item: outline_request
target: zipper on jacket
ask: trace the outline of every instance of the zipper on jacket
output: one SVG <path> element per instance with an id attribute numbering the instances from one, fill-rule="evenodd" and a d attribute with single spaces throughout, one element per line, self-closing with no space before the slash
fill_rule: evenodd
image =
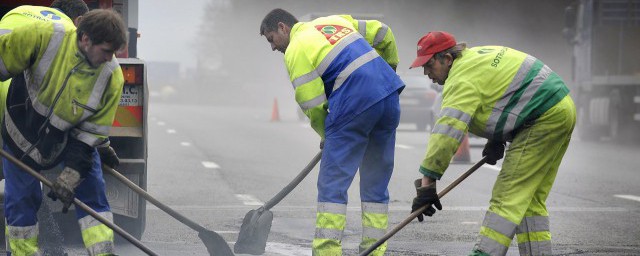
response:
<path id="1" fill-rule="evenodd" d="M 74 99 L 72 100 L 73 108 L 73 114 L 76 115 L 77 113 L 77 107 L 80 107 L 84 109 L 93 113 L 96 113 L 97 111 L 97 110 L 81 103 L 78 100 Z"/>
<path id="2" fill-rule="evenodd" d="M 37 134 L 41 134 L 43 128 L 45 128 L 50 121 L 51 115 L 53 114 L 54 108 L 62 93 L 66 87 L 68 81 L 71 75 L 75 73 L 78 69 L 78 67 L 84 62 L 79 62 L 79 63 L 75 65 L 72 69 L 67 75 L 60 90 L 57 93 L 51 106 L 50 106 L 47 114 L 45 120 L 38 130 Z M 31 146 L 27 151 L 26 150 L 21 158 L 21 159 L 30 154 L 33 150 L 40 142 L 40 136 L 38 136 L 38 140 L 33 144 Z"/>

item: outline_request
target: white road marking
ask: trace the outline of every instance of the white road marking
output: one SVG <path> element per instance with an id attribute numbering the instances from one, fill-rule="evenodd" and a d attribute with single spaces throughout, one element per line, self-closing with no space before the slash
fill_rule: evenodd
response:
<path id="1" fill-rule="evenodd" d="M 246 194 L 235 194 L 235 197 L 241 201 L 242 201 L 244 205 L 249 205 L 254 206 L 259 205 L 261 205 L 265 204 L 252 195 Z"/>
<path id="2" fill-rule="evenodd" d="M 462 225 L 477 225 L 478 223 L 479 222 L 471 221 L 464 221 L 466 222 L 461 222 Z"/>
<path id="3" fill-rule="evenodd" d="M 181 142 L 180 144 L 181 146 L 185 146 L 186 147 L 191 145 L 191 143 L 187 142 Z"/>
<path id="4" fill-rule="evenodd" d="M 176 130 L 172 129 L 167 129 L 166 132 L 170 134 L 175 134 L 176 132 Z"/>
<path id="5" fill-rule="evenodd" d="M 499 171 L 497 172 L 501 171 L 502 166 L 494 165 L 490 165 L 486 164 L 481 167 L 484 167 L 488 169 L 494 170 L 495 171 Z"/>
<path id="6" fill-rule="evenodd" d="M 311 128 L 311 125 L 308 123 L 304 123 L 306 124 L 302 124 L 301 127 L 306 128 Z"/>
<path id="7" fill-rule="evenodd" d="M 207 161 L 203 161 L 201 162 L 204 167 L 210 169 L 216 169 L 220 168 L 220 166 L 214 162 Z"/>
<path id="8" fill-rule="evenodd" d="M 271 253 L 275 253 L 279 255 L 293 255 L 310 256 L 312 255 L 311 250 L 311 248 L 307 248 L 299 246 L 292 244 L 279 243 L 271 242 L 266 243 L 266 247 L 265 251 Z"/>
<path id="9" fill-rule="evenodd" d="M 413 149 L 413 147 L 411 146 L 406 145 L 402 144 L 396 144 L 395 146 L 396 148 L 407 149 Z"/>
<path id="10" fill-rule="evenodd" d="M 157 125 L 162 126 L 164 126 L 166 123 L 162 121 L 158 121 L 157 124 Z"/>
<path id="11" fill-rule="evenodd" d="M 630 200 L 639 201 L 640 203 L 640 196 L 628 195 L 613 195 L 616 197 Z"/>

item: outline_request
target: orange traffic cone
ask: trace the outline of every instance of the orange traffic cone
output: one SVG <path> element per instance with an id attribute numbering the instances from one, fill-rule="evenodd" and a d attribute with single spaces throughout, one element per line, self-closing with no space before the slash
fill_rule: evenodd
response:
<path id="1" fill-rule="evenodd" d="M 278 107 L 277 98 L 274 98 L 273 106 L 272 109 L 271 122 L 276 122 L 280 121 L 279 111 Z"/>
<path id="2" fill-rule="evenodd" d="M 453 158 L 451 163 L 454 164 L 471 164 L 470 151 L 470 146 L 467 133 L 465 134 L 463 139 L 456 153 Z"/>

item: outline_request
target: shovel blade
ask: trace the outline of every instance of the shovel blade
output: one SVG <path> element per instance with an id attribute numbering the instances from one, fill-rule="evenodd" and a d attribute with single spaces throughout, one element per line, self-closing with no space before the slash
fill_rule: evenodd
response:
<path id="1" fill-rule="evenodd" d="M 234 253 L 245 254 L 260 255 L 264 253 L 265 251 L 267 239 L 270 232 L 273 217 L 273 213 L 267 210 L 250 210 L 245 216 L 240 231 L 238 235 L 238 239 L 234 246 Z"/>
<path id="2" fill-rule="evenodd" d="M 207 249 L 208 253 L 212 256 L 232 256 L 234 255 L 226 241 L 218 234 L 212 231 L 208 230 L 201 230 L 198 234 L 199 237 L 203 242 Z"/>

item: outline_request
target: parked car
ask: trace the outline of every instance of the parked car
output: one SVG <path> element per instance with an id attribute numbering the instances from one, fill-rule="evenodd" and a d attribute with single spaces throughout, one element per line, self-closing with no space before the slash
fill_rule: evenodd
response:
<path id="1" fill-rule="evenodd" d="M 417 130 L 424 131 L 433 127 L 440 111 L 440 93 L 428 77 L 421 75 L 400 75 L 406 86 L 400 95 L 401 116 L 400 123 L 414 123 Z"/>

